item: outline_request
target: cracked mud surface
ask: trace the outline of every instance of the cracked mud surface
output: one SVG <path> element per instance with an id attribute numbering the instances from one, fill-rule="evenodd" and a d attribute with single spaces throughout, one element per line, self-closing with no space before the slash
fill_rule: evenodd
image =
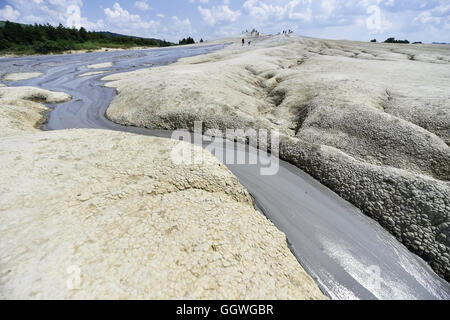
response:
<path id="1" fill-rule="evenodd" d="M 254 208 L 253 199 L 228 169 L 201 147 L 193 151 L 204 158 L 202 165 L 173 165 L 170 156 L 177 141 L 118 132 L 88 129 L 44 132 L 37 129 L 47 108 L 33 101 L 33 96 L 39 94 L 45 102 L 63 102 L 71 98 L 67 95 L 30 87 L 0 88 L 0 120 L 1 180 L 8 183 L 0 184 L 0 298 L 5 299 L 326 299 L 312 279 L 304 271 L 288 248 L 285 235 Z M 80 270 L 80 286 L 72 291 L 67 286 L 72 275 L 70 270 Z"/>
<path id="2" fill-rule="evenodd" d="M 194 121 L 203 121 L 206 129 L 247 128 L 263 128 L 280 130 L 284 137 L 281 150 L 281 157 L 298 166 L 362 210 L 368 216 L 375 219 L 413 252 L 421 256 L 445 279 L 450 280 L 450 147 L 450 93 L 447 86 L 450 72 L 450 49 L 446 46 L 374 44 L 343 41 L 331 41 L 302 38 L 275 37 L 258 41 L 250 48 L 235 45 L 217 53 L 184 59 L 172 65 L 105 77 L 109 86 L 117 89 L 118 95 L 107 112 L 107 117 L 117 123 L 156 129 L 171 129 L 184 128 L 192 130 Z"/>
<path id="3" fill-rule="evenodd" d="M 390 234 L 376 223 L 362 214 L 359 210 L 313 179 L 308 174 L 281 160 L 280 171 L 274 176 L 261 176 L 262 165 L 227 165 L 245 187 L 250 191 L 258 206 L 273 223 L 286 234 L 290 248 L 305 269 L 332 299 L 449 299 L 450 285 L 435 274 L 425 262 L 410 252 Z M 130 51 L 119 53 L 109 52 L 84 55 L 72 55 L 6 59 L 0 61 L 2 72 L 45 71 L 43 77 L 7 84 L 11 86 L 35 86 L 58 92 L 66 92 L 74 97 L 68 102 L 50 106 L 52 110 L 44 127 L 48 130 L 60 130 L 74 128 L 97 128 L 155 136 L 170 137 L 171 131 L 152 130 L 130 126 L 122 126 L 105 119 L 104 113 L 115 95 L 115 90 L 103 87 L 103 82 L 98 80 L 102 75 L 78 76 L 88 71 L 86 57 L 89 56 L 89 63 L 114 63 L 114 67 L 104 71 L 110 74 L 156 66 L 174 61 L 179 57 L 205 53 L 217 47 L 184 47 L 154 50 Z M 273 83 L 265 87 L 258 79 L 256 84 L 261 98 L 275 103 L 269 92 L 284 80 L 274 72 L 261 72 L 265 79 L 273 79 Z M 292 69 L 307 63 L 305 58 L 294 58 L 287 62 L 278 58 L 276 68 Z M 375 286 L 368 280 L 371 276 L 370 266 L 377 266 L 381 272 L 381 286 Z M 223 59 L 219 57 L 206 56 L 199 60 L 198 65 Z M 261 71 L 248 65 L 247 72 L 252 79 Z M 293 111 L 295 125 L 308 116 Z M 86 188 L 87 192 L 79 195 L 81 200 L 89 198 L 90 189 Z M 219 150 L 223 150 L 225 146 L 214 146 Z M 267 106 L 261 104 L 262 110 L 268 110 Z M 302 151 L 307 151 L 307 145 L 303 145 Z M 296 132 L 302 128 L 293 126 Z M 187 184 L 186 188 L 192 189 L 191 184 Z M 313 151 L 318 151 L 314 145 Z M 84 183 L 89 186 L 89 180 Z"/>

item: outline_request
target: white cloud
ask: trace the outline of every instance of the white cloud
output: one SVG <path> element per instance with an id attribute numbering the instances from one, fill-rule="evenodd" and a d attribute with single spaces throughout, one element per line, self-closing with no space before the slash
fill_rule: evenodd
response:
<path id="1" fill-rule="evenodd" d="M 288 18 L 294 20 L 299 20 L 307 22 L 309 22 L 313 20 L 312 8 L 311 9 L 312 4 L 312 0 L 294 0 L 289 2 L 287 6 Z"/>
<path id="2" fill-rule="evenodd" d="M 6 5 L 3 9 L 0 10 L 0 19 L 11 21 L 13 21 L 17 19 L 20 15 L 20 12 L 17 10 L 13 9 L 10 5 Z"/>
<path id="3" fill-rule="evenodd" d="M 152 9 L 146 0 L 142 0 L 140 1 L 136 1 L 135 3 L 135 7 L 143 11 L 150 10 Z"/>
<path id="4" fill-rule="evenodd" d="M 67 8 L 66 12 L 68 17 L 67 16 L 66 25 L 69 26 L 74 26 L 77 28 L 83 27 L 82 26 L 81 10 L 80 7 L 76 5 L 71 5 Z"/>
<path id="5" fill-rule="evenodd" d="M 114 32 L 132 34 L 137 36 L 166 38 L 173 41 L 189 35 L 206 38 L 219 37 L 239 33 L 243 30 L 255 28 L 265 33 L 277 33 L 284 29 L 293 29 L 301 34 L 336 38 L 367 39 L 377 32 L 377 38 L 392 36 L 399 38 L 418 38 L 424 41 L 449 41 L 450 17 L 450 5 L 449 0 L 324 0 L 242 0 L 238 1 L 220 0 L 178 0 L 176 9 L 190 14 L 188 18 L 170 11 L 173 6 L 173 1 L 165 0 L 154 14 L 154 20 L 149 20 L 145 17 L 152 8 L 152 0 L 114 1 L 108 2 L 99 0 L 0 0 L 0 20 L 11 20 L 24 23 L 48 23 L 55 25 L 62 23 L 66 25 L 83 26 L 90 30 L 110 30 Z M 367 22 L 373 13 L 366 10 L 373 5 L 380 9 L 380 28 L 372 29 L 367 27 Z M 111 3 L 96 11 L 96 6 L 102 3 Z M 96 17 L 96 20 L 88 20 L 86 16 L 89 7 L 89 17 Z M 195 28 L 202 26 L 202 30 L 197 34 Z"/>
<path id="6" fill-rule="evenodd" d="M 91 30 L 105 27 L 101 19 L 95 22 L 90 21 L 82 15 L 82 10 L 83 4 L 82 0 L 7 0 L 16 10 L 20 12 L 20 22 L 25 23 L 49 23 L 53 25 L 56 25 L 60 23 L 70 26 L 74 26 L 78 27 L 82 26 Z"/>
<path id="7" fill-rule="evenodd" d="M 108 8 L 104 8 L 104 12 L 108 21 L 114 23 L 114 24 L 141 23 L 142 21 L 140 16 L 136 14 L 131 14 L 126 10 L 121 7 L 119 3 L 115 2 L 112 9 Z"/>
<path id="8" fill-rule="evenodd" d="M 224 5 L 214 6 L 211 8 L 204 8 L 201 6 L 198 7 L 198 10 L 202 17 L 204 21 L 208 24 L 212 26 L 223 23 L 229 23 L 233 22 L 237 20 L 241 14 L 240 11 L 235 11 L 231 10 L 228 5 Z"/>
<path id="9" fill-rule="evenodd" d="M 244 12 L 253 18 L 258 21 L 265 21 L 273 19 L 280 20 L 294 20 L 311 21 L 313 18 L 311 6 L 313 1 L 309 0 L 296 0 L 280 2 L 277 4 L 266 3 L 265 1 L 253 0 L 248 0 L 243 5 Z"/>
<path id="10" fill-rule="evenodd" d="M 445 30 L 450 30 L 450 4 L 445 5 L 441 5 L 429 10 L 426 10 L 420 13 L 414 18 L 413 22 L 420 25 L 426 25 L 435 28 Z"/>
<path id="11" fill-rule="evenodd" d="M 286 7 L 278 5 L 268 4 L 264 2 L 257 0 L 248 0 L 243 4 L 243 8 L 246 13 L 251 16 L 258 19 L 263 21 L 269 19 L 270 17 L 274 17 L 278 19 L 282 19 L 286 13 Z"/>
<path id="12" fill-rule="evenodd" d="M 156 33 L 161 22 L 153 20 L 145 21 L 137 14 L 132 14 L 128 11 L 122 8 L 119 3 L 115 2 L 111 10 L 110 8 L 105 8 L 104 12 L 106 16 L 106 20 L 112 29 L 117 32 L 128 33 L 145 37 L 149 37 Z"/>
<path id="13" fill-rule="evenodd" d="M 163 39 L 168 39 L 171 41 L 178 42 L 178 40 L 191 36 L 197 39 L 196 36 L 196 31 L 193 27 L 190 18 L 180 18 L 177 16 L 172 16 L 167 25 L 161 27 L 157 34 L 158 38 Z"/>
<path id="14" fill-rule="evenodd" d="M 180 19 L 180 18 L 176 16 L 172 16 L 172 29 L 175 30 L 182 30 L 186 33 L 190 34 L 192 31 L 192 25 L 190 19 L 186 18 L 187 19 Z"/>

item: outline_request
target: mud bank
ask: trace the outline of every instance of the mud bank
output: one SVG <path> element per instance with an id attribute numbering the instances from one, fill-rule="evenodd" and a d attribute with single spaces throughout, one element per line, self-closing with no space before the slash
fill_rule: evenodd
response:
<path id="1" fill-rule="evenodd" d="M 196 147 L 195 152 L 206 160 L 202 165 L 173 165 L 170 153 L 178 142 L 164 139 L 110 131 L 89 129 L 43 132 L 35 128 L 43 122 L 42 113 L 49 110 L 32 98 L 38 95 L 45 103 L 66 101 L 70 96 L 31 87 L 1 88 L 0 107 L 2 129 L 0 139 L 1 158 L 0 165 L 1 181 L 8 181 L 0 186 L 0 254 L 2 268 L 0 294 L 1 299 L 326 299 L 314 282 L 304 271 L 287 247 L 285 236 L 254 208 L 253 200 L 229 170 L 205 150 Z"/>
<path id="2" fill-rule="evenodd" d="M 26 80 L 38 77 L 42 75 L 42 73 L 37 72 L 35 73 L 13 73 L 5 75 L 3 78 L 4 81 L 10 81 L 10 82 Z"/>
<path id="3" fill-rule="evenodd" d="M 116 123 L 156 129 L 193 129 L 193 121 L 203 121 L 205 129 L 275 129 L 282 132 L 281 157 L 306 171 L 376 220 L 412 251 L 422 257 L 445 279 L 450 280 L 450 149 L 448 145 L 450 137 L 450 94 L 446 85 L 450 71 L 450 49 L 442 46 L 374 44 L 280 36 L 263 38 L 253 42 L 252 46 L 233 45 L 217 53 L 184 59 L 172 65 L 107 76 L 108 85 L 117 89 L 118 95 L 107 111 L 107 117 Z"/>

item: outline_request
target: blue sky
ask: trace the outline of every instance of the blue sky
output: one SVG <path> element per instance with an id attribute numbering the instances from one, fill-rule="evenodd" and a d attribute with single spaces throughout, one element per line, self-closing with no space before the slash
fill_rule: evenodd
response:
<path id="1" fill-rule="evenodd" d="M 28 23 L 42 23 L 61 24 L 78 27 L 83 26 L 91 30 L 103 30 L 145 37 L 153 37 L 176 41 L 191 34 L 195 39 L 215 39 L 237 34 L 244 30 L 255 28 L 264 33 L 276 33 L 284 29 L 293 29 L 298 34 L 324 38 L 358 40 L 366 41 L 374 38 L 384 40 L 389 36 L 423 42 L 441 41 L 450 42 L 450 0 L 288 0 L 122 0 L 0 0 L 0 19 Z"/>

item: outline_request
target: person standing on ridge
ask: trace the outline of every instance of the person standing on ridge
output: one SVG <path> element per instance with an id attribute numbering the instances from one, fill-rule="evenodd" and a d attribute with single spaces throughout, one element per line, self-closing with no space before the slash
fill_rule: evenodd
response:
<path id="1" fill-rule="evenodd" d="M 245 39 L 243 38 L 242 38 L 242 45 L 243 47 L 245 43 Z"/>

